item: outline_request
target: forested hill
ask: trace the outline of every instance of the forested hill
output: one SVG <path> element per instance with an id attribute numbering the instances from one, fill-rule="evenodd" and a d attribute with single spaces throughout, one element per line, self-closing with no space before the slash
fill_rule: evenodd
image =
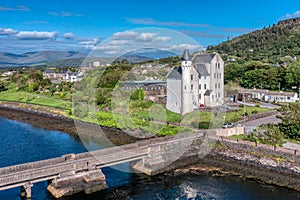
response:
<path id="1" fill-rule="evenodd" d="M 247 59 L 256 60 L 260 60 L 264 58 L 280 57 L 287 56 L 295 56 L 300 55 L 300 18 L 289 19 L 280 21 L 272 26 L 266 27 L 262 29 L 251 32 L 222 43 L 216 46 L 212 46 L 208 47 L 208 51 L 216 51 L 220 53 L 225 54 L 233 55 Z"/>

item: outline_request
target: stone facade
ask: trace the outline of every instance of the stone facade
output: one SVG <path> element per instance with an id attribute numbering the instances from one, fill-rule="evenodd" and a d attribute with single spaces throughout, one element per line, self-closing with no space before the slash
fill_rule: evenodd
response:
<path id="1" fill-rule="evenodd" d="M 196 109 L 202 106 L 212 107 L 222 105 L 224 102 L 224 63 L 222 59 L 218 53 L 209 54 L 199 53 L 195 54 L 192 59 L 191 57 L 187 49 L 186 49 L 182 57 L 180 67 L 174 67 L 171 71 L 167 76 L 167 109 L 177 113 L 185 114 L 191 112 Z"/>

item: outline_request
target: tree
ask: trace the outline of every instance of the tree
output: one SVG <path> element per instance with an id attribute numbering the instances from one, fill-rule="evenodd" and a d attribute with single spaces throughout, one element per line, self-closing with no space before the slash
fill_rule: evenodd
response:
<path id="1" fill-rule="evenodd" d="M 254 132 L 257 136 L 258 141 L 259 141 L 262 143 L 268 144 L 276 146 L 283 144 L 284 142 L 285 137 L 283 132 L 280 131 L 279 127 L 275 126 L 273 123 L 265 125 L 265 124 L 260 125 Z"/>
<path id="2" fill-rule="evenodd" d="M 282 114 L 278 116 L 282 121 L 283 122 L 279 123 L 279 127 L 280 131 L 284 133 L 287 138 L 295 139 L 300 138 L 300 104 L 298 103 L 289 103 L 291 104 L 283 105 L 279 110 L 279 112 Z"/>
<path id="3" fill-rule="evenodd" d="M 142 89 L 136 89 L 131 96 L 131 99 L 134 100 L 144 100 L 145 96 L 145 91 Z"/>
<path id="4" fill-rule="evenodd" d="M 39 87 L 39 84 L 35 82 L 31 82 L 28 86 L 28 90 L 31 92 L 37 91 Z"/>
<path id="5" fill-rule="evenodd" d="M 286 72 L 285 78 L 288 86 L 290 89 L 293 85 L 294 86 L 300 87 L 300 62 L 295 62 L 293 63 L 287 67 Z"/>
<path id="6" fill-rule="evenodd" d="M 4 81 L 0 80 L 0 92 L 7 90 L 6 89 L 6 83 Z"/>

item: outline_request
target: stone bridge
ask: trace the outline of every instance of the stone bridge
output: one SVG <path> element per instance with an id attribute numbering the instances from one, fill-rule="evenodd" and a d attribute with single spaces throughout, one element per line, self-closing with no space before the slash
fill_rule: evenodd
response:
<path id="1" fill-rule="evenodd" d="M 48 190 L 54 197 L 58 198 L 83 191 L 87 194 L 107 188 L 105 177 L 100 168 L 135 161 L 133 167 L 140 171 L 150 175 L 155 173 L 155 171 L 179 158 L 177 156 L 184 148 L 188 148 L 195 141 L 203 138 L 203 133 L 192 133 L 187 135 L 186 134 L 179 137 L 172 137 L 141 141 L 131 144 L 83 153 L 77 154 L 68 154 L 60 157 L 34 162 L 0 168 L 0 190 L 4 190 L 17 187 L 21 187 L 21 196 L 26 196 L 29 200 L 31 197 L 31 188 L 35 182 L 48 181 Z M 165 155 L 161 155 L 163 151 Z"/>

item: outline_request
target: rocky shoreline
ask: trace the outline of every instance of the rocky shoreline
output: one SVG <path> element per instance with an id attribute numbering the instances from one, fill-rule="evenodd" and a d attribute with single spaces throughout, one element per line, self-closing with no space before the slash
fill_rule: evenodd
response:
<path id="1" fill-rule="evenodd" d="M 193 155 L 189 153 L 184 157 L 178 160 L 165 170 L 174 175 L 182 173 L 212 173 L 220 176 L 227 175 L 241 176 L 270 184 L 286 187 L 300 191 L 300 161 L 296 159 L 290 159 L 286 157 L 277 157 L 271 156 L 264 152 L 260 154 L 256 153 L 250 149 L 246 150 L 237 146 L 227 144 L 220 142 L 222 144 L 216 146 L 205 158 L 199 158 L 198 155 Z M 84 132 L 87 137 L 99 139 L 108 139 L 115 144 L 120 145 L 136 142 L 138 139 L 125 133 L 120 130 L 114 128 L 102 127 L 96 124 L 86 123 L 74 120 L 60 115 L 39 111 L 37 110 L 4 105 L 0 105 L 0 117 L 21 121 L 45 129 L 63 131 L 68 133 L 76 137 L 79 137 L 77 131 Z M 191 151 L 198 152 L 193 150 Z"/>
<path id="2" fill-rule="evenodd" d="M 43 111 L 38 110 L 33 108 L 25 108 L 19 107 L 15 104 L 0 104 L 0 117 L 19 121 L 30 124 L 36 127 L 49 130 L 53 130 L 65 132 L 77 138 L 87 138 L 99 140 L 103 139 L 108 140 L 117 145 L 120 145 L 132 143 L 138 141 L 139 139 L 133 136 L 128 135 L 119 129 L 108 127 L 104 127 L 94 123 L 83 122 L 66 117 L 65 116 L 49 112 Z"/>

